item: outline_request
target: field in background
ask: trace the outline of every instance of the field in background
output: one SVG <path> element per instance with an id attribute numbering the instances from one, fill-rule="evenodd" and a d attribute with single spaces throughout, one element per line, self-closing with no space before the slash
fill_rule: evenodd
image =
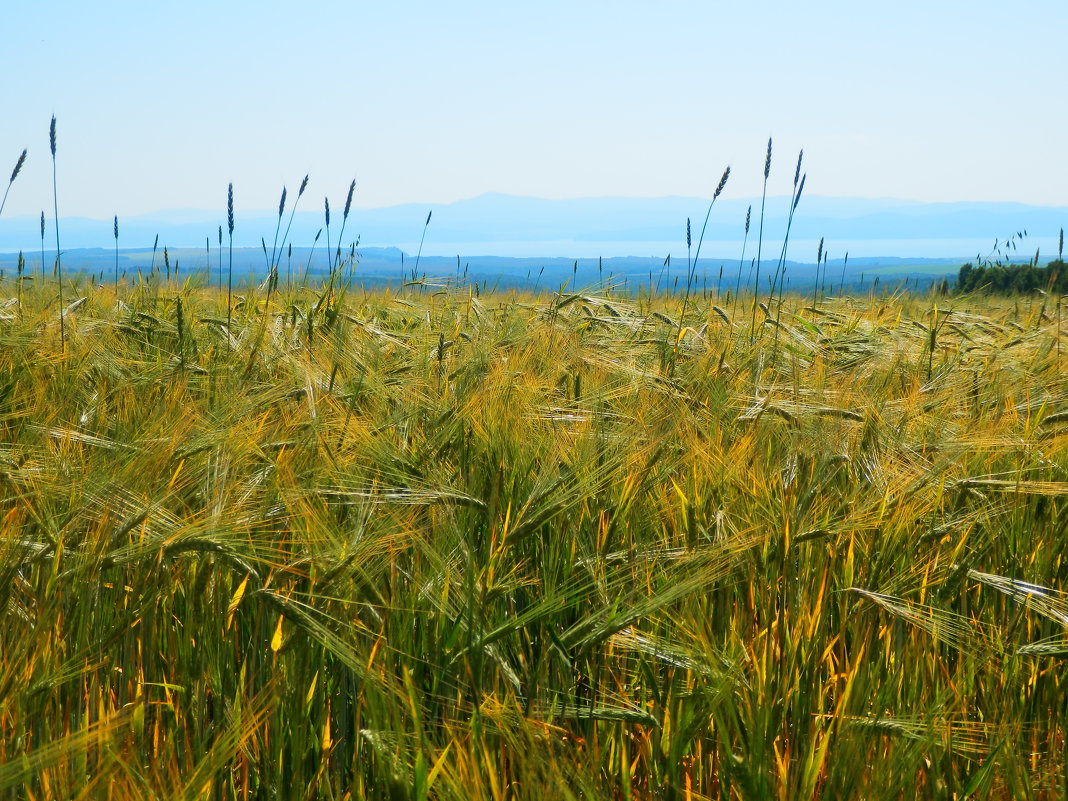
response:
<path id="1" fill-rule="evenodd" d="M 563 294 L 478 294 L 468 287 L 412 285 L 394 293 L 346 293 L 343 287 L 243 289 L 230 314 L 225 293 L 170 285 L 156 278 L 136 286 L 66 289 L 62 332 L 54 287 L 3 285 L 0 324 L 0 793 L 23 798 L 591 798 L 1063 798 L 1068 597 L 1064 593 L 1068 480 L 1068 352 L 1055 299 L 891 297 L 785 297 L 780 311 L 698 294 L 644 297 L 602 289 Z"/>

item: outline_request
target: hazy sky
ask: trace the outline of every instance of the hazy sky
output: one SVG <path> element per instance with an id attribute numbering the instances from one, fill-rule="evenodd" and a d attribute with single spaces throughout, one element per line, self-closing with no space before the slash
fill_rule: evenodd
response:
<path id="1" fill-rule="evenodd" d="M 312 174 L 304 208 L 321 207 L 324 193 L 340 208 L 350 179 L 357 178 L 356 206 L 448 201 L 492 191 L 548 197 L 710 195 L 725 165 L 734 167 L 728 195 L 759 195 L 766 137 L 775 137 L 771 192 L 788 192 L 799 147 L 805 148 L 809 190 L 815 194 L 938 200 L 1001 200 L 1068 205 L 1068 118 L 1062 41 L 1068 22 L 1065 0 L 934 0 L 881 3 L 813 1 L 507 2 L 296 2 L 6 0 L 0 58 L 5 117 L 0 130 L 0 182 L 25 146 L 30 159 L 12 191 L 4 217 L 51 210 L 48 120 L 57 115 L 60 214 L 107 218 L 163 209 L 223 207 L 230 180 L 240 209 L 271 209 L 285 183 L 292 193 L 305 172 Z"/>

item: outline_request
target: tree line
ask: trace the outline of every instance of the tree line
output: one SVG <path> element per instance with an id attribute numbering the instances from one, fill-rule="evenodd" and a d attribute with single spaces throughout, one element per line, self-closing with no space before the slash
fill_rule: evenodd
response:
<path id="1" fill-rule="evenodd" d="M 959 270 L 955 288 L 958 293 L 979 292 L 990 294 L 1029 294 L 1040 290 L 1060 294 L 1068 293 L 1068 274 L 1063 259 L 1057 259 L 1042 267 L 1038 266 L 1033 262 L 1018 264 L 1004 264 L 974 265 L 970 263 L 964 264 Z"/>

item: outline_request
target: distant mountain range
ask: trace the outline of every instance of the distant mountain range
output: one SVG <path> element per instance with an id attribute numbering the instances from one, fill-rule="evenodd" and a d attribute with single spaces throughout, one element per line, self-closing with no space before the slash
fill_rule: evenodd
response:
<path id="1" fill-rule="evenodd" d="M 364 246 L 416 248 L 428 213 L 433 214 L 426 236 L 424 254 L 462 256 L 529 256 L 558 257 L 685 255 L 685 221 L 690 217 L 695 247 L 709 201 L 699 198 L 589 198 L 556 200 L 490 194 L 446 204 L 410 204 L 374 209 L 353 209 L 345 226 L 344 245 L 358 239 Z M 945 252 L 945 244 L 968 239 L 989 248 L 1017 233 L 1029 232 L 1023 247 L 1033 239 L 1045 252 L 1068 221 L 1068 208 L 980 202 L 926 203 L 882 199 L 802 197 L 790 236 L 803 253 L 808 243 L 823 237 L 839 256 L 848 249 L 856 256 L 936 257 L 974 257 L 974 248 Z M 216 248 L 219 225 L 225 226 L 225 209 L 164 211 L 119 219 L 120 248 L 149 247 L 158 233 L 160 247 L 204 247 L 206 239 Z M 760 199 L 719 199 L 709 219 L 701 252 L 713 258 L 739 257 L 747 206 L 753 206 L 750 235 L 755 245 Z M 114 247 L 112 219 L 64 218 L 60 224 L 64 248 Z M 272 246 L 277 213 L 237 210 L 235 247 Z M 40 244 L 39 217 L 0 219 L 0 250 L 31 250 Z M 295 216 L 289 239 L 295 246 L 309 246 L 320 228 L 319 248 L 326 246 L 323 212 L 306 202 Z M 763 238 L 772 251 L 782 240 L 789 203 L 788 197 L 767 198 Z M 343 216 L 334 208 L 330 233 L 335 246 Z M 915 249 L 929 242 L 930 252 Z M 288 209 L 282 220 L 284 228 L 289 219 Z"/>
<path id="2" fill-rule="evenodd" d="M 692 246 L 688 255 L 695 256 L 709 200 L 698 198 L 588 198 L 555 200 L 492 194 L 446 204 L 410 204 L 374 209 L 353 209 L 345 225 L 342 244 L 346 253 L 357 243 L 358 274 L 372 280 L 397 280 L 412 269 L 429 213 L 419 272 L 434 275 L 463 273 L 480 280 L 550 284 L 570 278 L 587 283 L 612 274 L 625 280 L 674 282 L 687 263 L 686 221 L 691 220 Z M 844 254 L 851 253 L 845 281 L 856 280 L 864 270 L 868 276 L 936 276 L 955 271 L 964 261 L 991 256 L 1024 260 L 1039 249 L 1042 262 L 1056 255 L 1059 231 L 1068 224 L 1068 208 L 985 202 L 925 203 L 885 199 L 811 197 L 802 197 L 791 229 L 788 255 L 792 280 L 802 284 L 814 275 L 818 239 L 825 238 L 832 276 L 842 281 Z M 153 242 L 158 238 L 157 266 L 166 246 L 172 259 L 188 270 L 218 269 L 219 226 L 223 225 L 223 246 L 227 245 L 224 210 L 172 210 L 119 219 L 120 270 L 148 270 Z M 720 199 L 713 208 L 701 243 L 699 272 L 728 287 L 757 255 L 760 199 Z M 115 263 L 112 219 L 63 218 L 60 223 L 65 262 L 72 269 L 112 276 Z M 293 258 L 279 260 L 283 270 L 320 272 L 326 267 L 327 243 L 335 250 L 343 219 L 335 208 L 327 234 L 322 211 L 304 205 L 295 213 L 288 241 L 294 245 Z M 238 212 L 234 223 L 235 271 L 240 275 L 261 274 L 265 267 L 263 248 L 272 249 L 278 217 L 277 212 Z M 12 270 L 17 249 L 26 251 L 29 264 L 40 269 L 40 218 L 0 218 L 0 257 L 0 269 Z M 766 204 L 761 260 L 776 262 L 781 251 L 789 203 L 787 197 L 769 197 Z M 54 258 L 52 220 L 46 220 L 45 263 L 50 268 Z M 742 264 L 745 213 L 751 206 L 750 228 Z M 289 209 L 280 221 L 283 232 L 289 221 Z"/>

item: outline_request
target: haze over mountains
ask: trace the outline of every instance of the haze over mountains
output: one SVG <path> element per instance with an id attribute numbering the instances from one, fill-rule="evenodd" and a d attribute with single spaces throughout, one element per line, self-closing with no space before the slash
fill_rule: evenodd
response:
<path id="1" fill-rule="evenodd" d="M 707 199 L 682 197 L 546 199 L 489 194 L 447 204 L 411 204 L 373 209 L 353 208 L 344 231 L 344 246 L 358 239 L 362 247 L 399 247 L 414 256 L 428 212 L 433 212 L 423 248 L 423 255 L 577 258 L 627 256 L 686 258 L 685 227 L 688 216 L 692 222 L 694 249 L 708 205 Z M 792 225 L 790 256 L 801 261 L 815 261 L 815 242 L 823 236 L 834 256 L 907 258 L 961 259 L 987 254 L 995 244 L 1025 230 L 1029 236 L 1017 244 L 1020 258 L 1033 255 L 1036 246 L 1047 256 L 1055 255 L 1058 231 L 1068 223 L 1068 208 L 982 202 L 926 203 L 895 200 L 803 196 Z M 219 224 L 225 225 L 225 210 L 170 210 L 119 219 L 119 248 L 149 248 L 158 233 L 160 246 L 204 248 L 206 237 L 216 248 Z M 760 199 L 719 199 L 712 211 L 701 252 L 707 258 L 739 259 L 747 206 L 753 205 L 750 233 L 751 255 L 755 255 Z M 103 219 L 64 218 L 60 221 L 63 249 L 115 247 L 111 217 Z M 239 193 L 234 238 L 235 247 L 261 247 L 261 238 L 271 247 L 278 212 L 241 210 Z M 40 249 L 40 218 L 0 218 L 0 251 Z M 320 200 L 303 197 L 288 240 L 296 247 L 310 245 L 325 221 Z M 777 255 L 785 231 L 788 197 L 767 198 L 763 242 Z M 334 246 L 341 226 L 340 202 L 333 207 L 330 234 Z M 325 229 L 318 247 L 326 247 Z M 289 218 L 289 208 L 283 217 L 283 229 Z"/>

